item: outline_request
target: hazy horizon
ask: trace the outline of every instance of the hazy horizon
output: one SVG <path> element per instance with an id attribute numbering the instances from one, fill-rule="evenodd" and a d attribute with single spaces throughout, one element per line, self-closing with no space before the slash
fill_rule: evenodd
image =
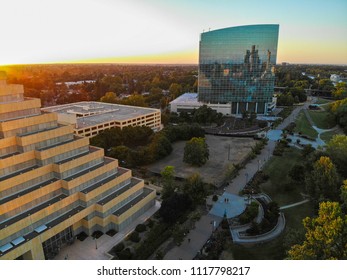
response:
<path id="1" fill-rule="evenodd" d="M 78 63 L 177 64 L 198 64 L 199 37 L 202 32 L 235 26 L 258 24 L 280 24 L 277 63 L 287 62 L 291 64 L 314 64 L 347 65 L 347 27 L 347 19 L 345 15 L 347 8 L 347 2 L 342 0 L 320 1 L 311 1 L 287 0 L 283 1 L 267 0 L 260 2 L 255 0 L 243 1 L 230 0 L 226 1 L 193 0 L 189 1 L 177 0 L 149 0 L 145 1 L 135 0 L 122 1 L 118 0 L 79 0 L 69 1 L 11 0 L 1 6 L 4 12 L 0 20 L 1 26 L 6 26 L 2 31 L 3 42 L 0 47 L 0 65 L 30 64 Z"/>

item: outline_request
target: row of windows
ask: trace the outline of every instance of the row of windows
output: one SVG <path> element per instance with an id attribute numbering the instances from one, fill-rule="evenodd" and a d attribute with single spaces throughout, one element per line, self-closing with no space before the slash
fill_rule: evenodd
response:
<path id="1" fill-rule="evenodd" d="M 29 167 L 32 166 L 36 165 L 36 161 L 35 159 L 31 159 L 31 160 L 24 162 L 23 162 L 10 166 L 0 169 L 0 177 L 6 176 L 12 173 L 17 172 L 24 169 Z"/>
<path id="2" fill-rule="evenodd" d="M 81 129 L 77 130 L 77 134 L 80 135 L 82 135 L 88 137 L 94 136 L 98 134 L 98 132 L 102 131 L 103 130 L 115 127 L 121 127 L 118 124 L 114 126 L 112 126 L 108 124 L 103 124 L 105 125 L 94 126 L 96 127 L 90 127 L 85 129 Z M 145 120 L 141 120 L 137 122 L 135 120 L 131 121 L 128 121 L 127 123 L 133 126 L 137 126 L 148 125 L 146 126 L 152 125 L 154 120 L 155 120 L 158 126 L 160 125 L 160 119 L 157 119 L 152 118 Z M 121 124 L 124 126 L 127 124 L 125 122 Z"/>
<path id="3" fill-rule="evenodd" d="M 73 193 L 81 191 L 95 184 L 108 177 L 117 173 L 117 169 L 112 169 L 102 174 L 97 176 L 92 179 L 81 184 L 72 189 L 69 190 L 69 195 L 73 194 Z"/>
<path id="4" fill-rule="evenodd" d="M 12 94 L 10 95 L 6 95 L 0 96 L 0 103 L 4 102 L 8 102 L 19 101 L 23 100 L 23 94 Z"/>
<path id="5" fill-rule="evenodd" d="M 57 121 L 54 121 L 50 122 L 42 123 L 30 126 L 28 126 L 16 129 L 3 133 L 3 135 L 0 135 L 1 136 L 5 137 L 9 137 L 14 136 L 18 134 L 22 134 L 38 132 L 43 130 L 52 128 L 57 127 Z M 1 131 L 0 133 L 1 134 Z"/>
<path id="6" fill-rule="evenodd" d="M 73 157 L 84 152 L 85 152 L 89 151 L 89 146 L 84 146 L 79 148 L 67 151 L 64 153 L 62 153 L 47 159 L 41 161 L 41 160 L 38 161 L 41 166 L 47 165 L 51 163 L 57 162 Z"/>
<path id="7" fill-rule="evenodd" d="M 37 149 L 39 149 L 56 145 L 57 144 L 65 142 L 71 140 L 73 140 L 74 136 L 71 132 L 70 134 L 63 135 L 58 137 L 54 137 L 43 141 L 24 146 L 20 148 L 21 152 L 25 152 Z"/>
<path id="8" fill-rule="evenodd" d="M 3 240 L 0 241 L 1 243 L 6 242 L 3 244 L 5 244 L 18 237 L 23 236 L 31 232 L 36 228 L 40 226 L 48 223 L 60 216 L 73 209 L 79 206 L 79 201 L 77 200 L 71 204 L 56 211 L 49 215 L 43 217 L 43 218 L 36 222 L 32 221 L 31 217 L 29 215 L 29 219 L 26 221 L 28 222 L 27 226 L 15 233 L 15 234 L 11 235 Z M 38 205 L 33 205 L 36 206 Z"/>
<path id="9" fill-rule="evenodd" d="M 103 163 L 103 157 L 99 158 L 97 158 L 76 167 L 68 170 L 59 174 L 60 173 L 56 173 L 56 177 L 59 178 L 63 179 L 69 177 L 82 171 L 96 165 L 101 163 L 102 161 Z"/>
<path id="10" fill-rule="evenodd" d="M 96 211 L 95 211 L 86 217 L 84 218 L 87 220 L 89 220 L 97 216 L 97 217 L 104 218 L 108 217 L 108 216 L 116 211 L 125 205 L 136 197 L 143 193 L 143 189 L 140 189 L 129 196 L 127 197 L 123 200 L 109 209 L 104 213 L 103 213 Z"/>
<path id="11" fill-rule="evenodd" d="M 31 116 L 40 114 L 40 108 L 33 108 L 29 109 L 21 110 L 0 114 L 0 120 L 3 121 L 20 118 L 21 117 Z"/>
<path id="12" fill-rule="evenodd" d="M 131 179 L 130 178 L 126 180 L 121 182 L 118 184 L 107 190 L 101 194 L 93 198 L 86 203 L 83 203 L 82 206 L 87 207 L 106 197 L 112 193 L 121 189 L 127 185 L 129 184 Z M 107 178 L 106 176 L 102 179 L 106 179 Z"/>
<path id="13" fill-rule="evenodd" d="M 50 193 L 40 197 L 35 197 L 37 198 L 33 199 L 24 205 L 21 206 L 5 213 L 2 215 L 1 216 L 0 220 L 5 220 L 20 214 L 36 206 L 49 200 L 62 193 L 63 192 L 59 189 L 60 190 L 56 190 Z"/>
<path id="14" fill-rule="evenodd" d="M 27 189 L 31 187 L 54 178 L 52 172 L 40 176 L 36 177 L 33 179 L 25 182 L 21 184 L 16 185 L 11 188 L 1 191 L 0 195 L 2 199 L 9 196 Z"/>

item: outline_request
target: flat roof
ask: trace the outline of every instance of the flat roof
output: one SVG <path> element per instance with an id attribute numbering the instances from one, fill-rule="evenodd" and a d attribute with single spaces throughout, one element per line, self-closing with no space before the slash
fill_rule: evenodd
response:
<path id="1" fill-rule="evenodd" d="M 181 95 L 174 100 L 169 103 L 172 104 L 177 104 L 186 103 L 193 104 L 191 103 L 198 104 L 202 104 L 200 105 L 204 104 L 198 101 L 198 93 L 185 93 Z"/>
<path id="2" fill-rule="evenodd" d="M 59 114 L 74 115 L 77 117 L 77 122 L 78 128 L 93 126 L 103 123 L 111 121 L 122 121 L 139 117 L 143 115 L 160 112 L 160 110 L 158 109 L 141 107 L 107 103 L 99 102 L 88 102 L 80 102 L 63 105 L 42 108 L 43 111 L 50 112 L 54 112 Z"/>

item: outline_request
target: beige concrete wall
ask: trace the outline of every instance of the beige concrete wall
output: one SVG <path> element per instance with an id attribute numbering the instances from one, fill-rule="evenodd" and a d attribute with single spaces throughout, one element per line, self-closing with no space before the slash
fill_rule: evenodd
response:
<path id="1" fill-rule="evenodd" d="M 31 160 L 35 158 L 35 154 L 34 151 L 30 151 L 24 153 L 11 156 L 4 159 L 0 160 L 0 169 L 10 167 L 27 161 Z"/>
<path id="2" fill-rule="evenodd" d="M 76 139 L 75 141 L 60 145 L 56 147 L 41 151 L 36 151 L 35 149 L 35 157 L 39 159 L 40 160 L 44 160 L 55 156 L 61 154 L 70 150 L 77 149 L 81 147 L 86 146 L 89 144 L 89 139 L 87 138 Z"/>
<path id="3" fill-rule="evenodd" d="M 68 190 L 72 189 L 96 177 L 105 173 L 106 172 L 116 168 L 118 164 L 117 161 L 114 161 L 110 163 L 102 166 L 84 175 L 68 181 L 63 180 L 63 188 L 64 188 Z"/>
<path id="4" fill-rule="evenodd" d="M 144 187 L 144 181 L 140 181 L 139 183 L 134 186 L 130 189 L 126 191 L 120 195 L 116 197 L 110 201 L 106 204 L 102 205 L 98 204 L 96 204 L 96 210 L 102 213 L 104 213 L 114 206 L 115 205 L 116 205 L 127 198 L 134 193 Z"/>
<path id="5" fill-rule="evenodd" d="M 24 89 L 23 85 L 15 84 L 6 84 L 5 86 L 1 86 L 0 89 L 0 96 L 11 95 L 19 94 L 24 93 Z"/>
<path id="6" fill-rule="evenodd" d="M 27 127 L 47 122 L 50 122 L 57 121 L 57 115 L 54 113 L 50 113 L 48 114 L 44 114 L 36 116 L 33 116 L 29 118 L 25 118 L 8 121 L 1 123 L 0 124 L 0 131 L 4 132 L 13 130 L 25 127 Z"/>
<path id="7" fill-rule="evenodd" d="M 0 104 L 0 114 L 5 113 L 11 112 L 28 109 L 35 108 L 39 108 L 41 107 L 41 103 L 40 99 L 28 99 L 21 102 L 16 102 L 16 106 L 13 105 L 13 103 L 6 103 Z"/>
<path id="8" fill-rule="evenodd" d="M 6 213 L 25 205 L 33 200 L 33 198 L 37 199 L 50 193 L 60 189 L 62 187 L 61 185 L 61 181 L 56 181 L 54 182 L 36 190 L 22 196 L 16 198 L 8 202 L 1 205 L 0 206 L 0 213 Z"/>
<path id="9" fill-rule="evenodd" d="M 104 150 L 100 149 L 100 150 L 94 152 L 67 162 L 62 164 L 54 164 L 53 169 L 54 171 L 58 173 L 62 173 L 66 171 L 74 168 L 81 165 L 86 163 L 94 159 L 96 159 L 104 156 Z"/>
<path id="10" fill-rule="evenodd" d="M 82 201 L 84 201 L 86 202 L 95 197 L 114 187 L 116 185 L 117 185 L 125 180 L 130 178 L 131 176 L 131 172 L 129 169 L 129 171 L 116 178 L 96 189 L 86 194 L 85 194 L 81 192 L 79 193 L 81 202 Z"/>
<path id="11" fill-rule="evenodd" d="M 50 165 L 43 166 L 38 168 L 31 171 L 29 171 L 24 174 L 19 175 L 2 181 L 0 185 L 0 192 L 31 180 L 37 177 L 42 176 L 49 173 L 53 171 L 53 167 L 51 163 Z"/>
<path id="12" fill-rule="evenodd" d="M 50 130 L 37 133 L 26 136 L 20 137 L 16 137 L 18 145 L 21 146 L 25 146 L 44 141 L 57 137 L 73 133 L 73 129 L 69 126 L 61 126 L 63 127 L 58 127 L 55 129 Z"/>

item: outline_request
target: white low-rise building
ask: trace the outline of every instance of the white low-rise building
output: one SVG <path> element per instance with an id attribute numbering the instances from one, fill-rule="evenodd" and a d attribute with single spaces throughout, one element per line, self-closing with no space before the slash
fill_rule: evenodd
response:
<path id="1" fill-rule="evenodd" d="M 151 128 L 155 131 L 161 130 L 161 113 L 159 109 L 140 107 L 123 105 L 98 102 L 78 102 L 69 104 L 55 106 L 42 108 L 41 110 L 45 112 L 54 112 L 58 114 L 58 122 L 64 124 L 69 124 L 73 126 L 76 135 L 88 137 L 92 137 L 104 130 L 116 127 L 122 128 L 128 126 L 147 126 Z"/>
<path id="2" fill-rule="evenodd" d="M 222 104 L 218 104 L 206 103 L 198 101 L 198 93 L 184 93 L 174 100 L 170 102 L 170 111 L 177 113 L 186 112 L 190 112 L 201 107 L 201 106 L 205 105 L 211 108 L 217 112 L 226 115 L 236 115 L 232 113 L 232 104 L 230 103 Z M 276 99 L 274 96 L 271 103 L 267 103 L 266 106 L 267 110 L 267 114 L 274 110 L 276 106 Z M 247 110 L 247 103 L 246 108 Z M 237 102 L 236 105 L 237 107 Z M 240 115 L 242 114 L 237 114 Z"/>

